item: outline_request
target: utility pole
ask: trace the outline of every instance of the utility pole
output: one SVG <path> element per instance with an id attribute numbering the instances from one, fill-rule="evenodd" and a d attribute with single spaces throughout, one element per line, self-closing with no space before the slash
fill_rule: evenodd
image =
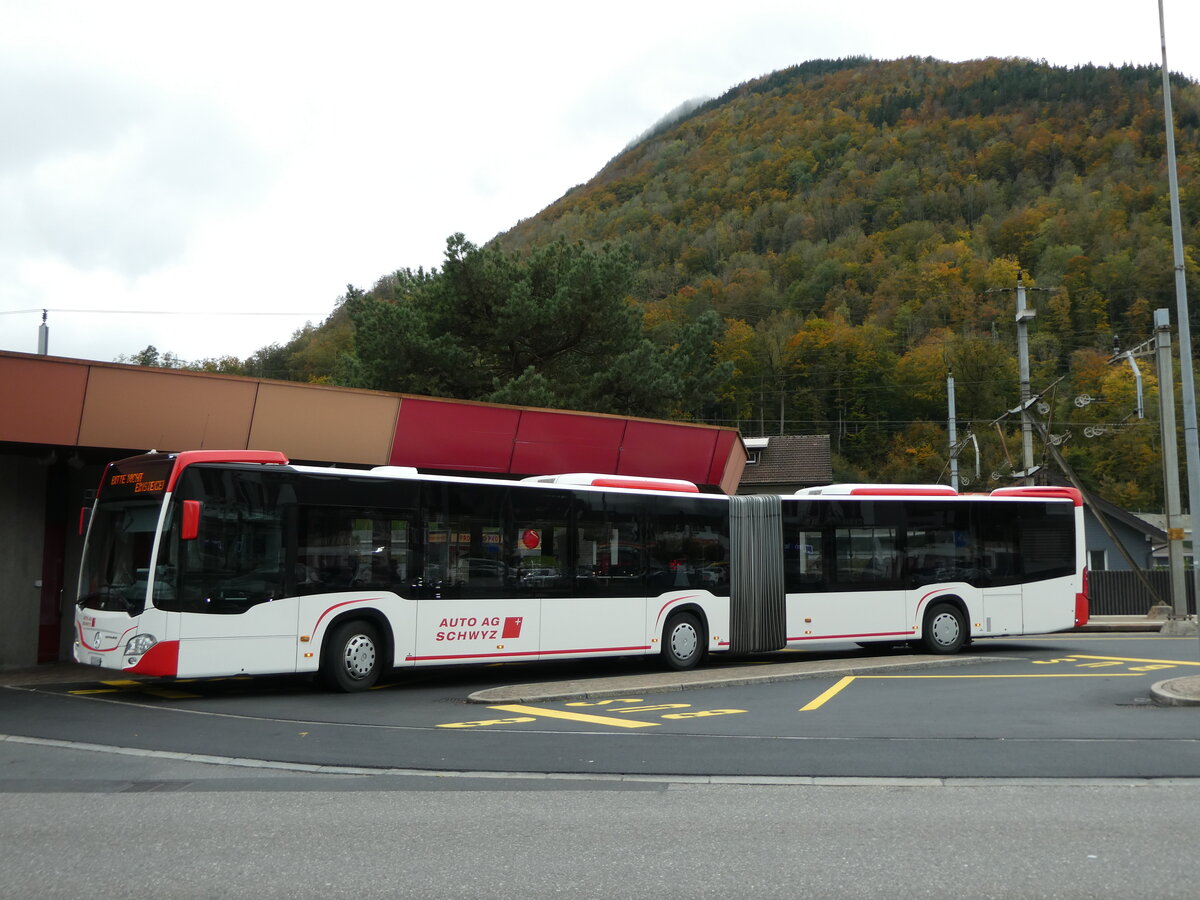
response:
<path id="1" fill-rule="evenodd" d="M 1018 275 L 1016 294 L 1017 302 L 1016 322 L 1017 326 L 1018 352 L 1020 387 L 1020 409 L 1022 425 L 1023 471 L 1019 474 L 1023 476 L 1025 485 L 1030 486 L 1034 484 L 1033 476 L 1037 469 L 1033 462 L 1032 428 L 1029 410 L 1031 403 L 1030 373 L 1028 341 L 1028 321 L 1036 316 L 1036 311 L 1026 308 L 1025 289 L 1022 278 Z"/>
<path id="2" fill-rule="evenodd" d="M 1166 529 L 1168 536 L 1168 556 L 1174 617 L 1187 618 L 1187 598 L 1184 565 L 1184 544 L 1185 530 L 1182 526 L 1180 484 L 1176 443 L 1177 437 L 1174 402 L 1173 365 L 1171 346 L 1169 310 L 1160 308 L 1155 311 L 1156 360 L 1159 385 L 1160 415 L 1164 485 L 1166 498 Z"/>
<path id="3" fill-rule="evenodd" d="M 1172 226 L 1176 297 L 1184 424 L 1184 441 L 1187 466 L 1189 509 L 1193 523 L 1193 580 L 1196 590 L 1197 603 L 1200 603 L 1200 562 L 1197 558 L 1196 526 L 1200 509 L 1200 442 L 1198 431 L 1195 384 L 1192 361 L 1192 354 L 1183 247 L 1170 80 L 1167 57 L 1163 3 L 1159 0 L 1160 33 L 1162 50 L 1162 77 L 1170 209 Z"/>
<path id="4" fill-rule="evenodd" d="M 948 433 L 950 452 L 950 473 L 951 487 L 957 492 L 959 485 L 957 452 L 958 454 L 957 439 L 954 379 L 951 368 L 947 373 L 948 417 Z"/>
<path id="5" fill-rule="evenodd" d="M 47 321 L 48 315 L 48 310 L 43 309 L 42 316 L 42 323 L 39 327 L 38 336 L 38 354 L 43 356 L 48 355 L 48 325 Z"/>

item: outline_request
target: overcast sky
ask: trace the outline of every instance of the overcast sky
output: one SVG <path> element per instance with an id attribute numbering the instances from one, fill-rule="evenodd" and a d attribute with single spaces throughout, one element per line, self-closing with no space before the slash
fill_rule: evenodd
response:
<path id="1" fill-rule="evenodd" d="M 51 354 L 108 361 L 152 345 L 186 359 L 248 354 L 326 316 L 348 283 L 366 288 L 397 267 L 440 267 L 446 236 L 458 231 L 481 244 L 589 179 L 631 140 L 684 100 L 717 95 L 745 80 L 813 58 L 930 56 L 953 61 L 989 56 L 1043 58 L 1054 64 L 1161 62 L 1157 0 L 909 0 L 789 0 L 647 0 L 605 3 L 517 0 L 502 2 L 229 2 L 0 0 L 0 349 L 36 353 L 41 309 L 49 309 Z M 1200 79 L 1200 2 L 1165 0 L 1170 69 Z"/>

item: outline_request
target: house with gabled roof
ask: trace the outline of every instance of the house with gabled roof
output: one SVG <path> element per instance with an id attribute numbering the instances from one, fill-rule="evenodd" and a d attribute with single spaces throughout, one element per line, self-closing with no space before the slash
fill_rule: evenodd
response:
<path id="1" fill-rule="evenodd" d="M 790 494 L 802 488 L 830 484 L 833 480 L 830 439 L 828 434 L 818 435 L 783 435 L 743 439 L 748 454 L 737 490 L 738 494 Z"/>

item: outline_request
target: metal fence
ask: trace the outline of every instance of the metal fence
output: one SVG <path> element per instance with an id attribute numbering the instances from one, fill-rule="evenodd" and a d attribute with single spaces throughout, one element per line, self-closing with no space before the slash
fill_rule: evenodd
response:
<path id="1" fill-rule="evenodd" d="M 1127 570 L 1102 570 L 1089 572 L 1090 614 L 1095 615 L 1145 615 L 1153 605 L 1161 603 L 1171 604 L 1170 581 L 1170 571 L 1165 569 L 1155 569 L 1142 572 L 1154 589 L 1154 594 L 1149 593 L 1136 572 Z M 1193 574 L 1188 570 L 1185 578 L 1188 600 L 1188 613 L 1195 613 L 1196 607 Z"/>

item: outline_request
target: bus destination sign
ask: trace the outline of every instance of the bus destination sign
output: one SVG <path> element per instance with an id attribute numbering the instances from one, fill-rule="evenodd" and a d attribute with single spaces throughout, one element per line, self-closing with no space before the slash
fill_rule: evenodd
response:
<path id="1" fill-rule="evenodd" d="M 151 492 L 162 492 L 165 488 L 165 479 L 153 480 L 146 480 L 146 472 L 132 472 L 130 473 L 114 473 L 110 479 L 110 485 L 133 485 L 134 493 Z"/>
<path id="2" fill-rule="evenodd" d="M 137 495 L 151 495 L 165 492 L 172 461 L 159 462 L 155 461 L 128 468 L 111 465 L 106 473 L 102 486 L 101 495 L 102 499 L 122 499 Z"/>

